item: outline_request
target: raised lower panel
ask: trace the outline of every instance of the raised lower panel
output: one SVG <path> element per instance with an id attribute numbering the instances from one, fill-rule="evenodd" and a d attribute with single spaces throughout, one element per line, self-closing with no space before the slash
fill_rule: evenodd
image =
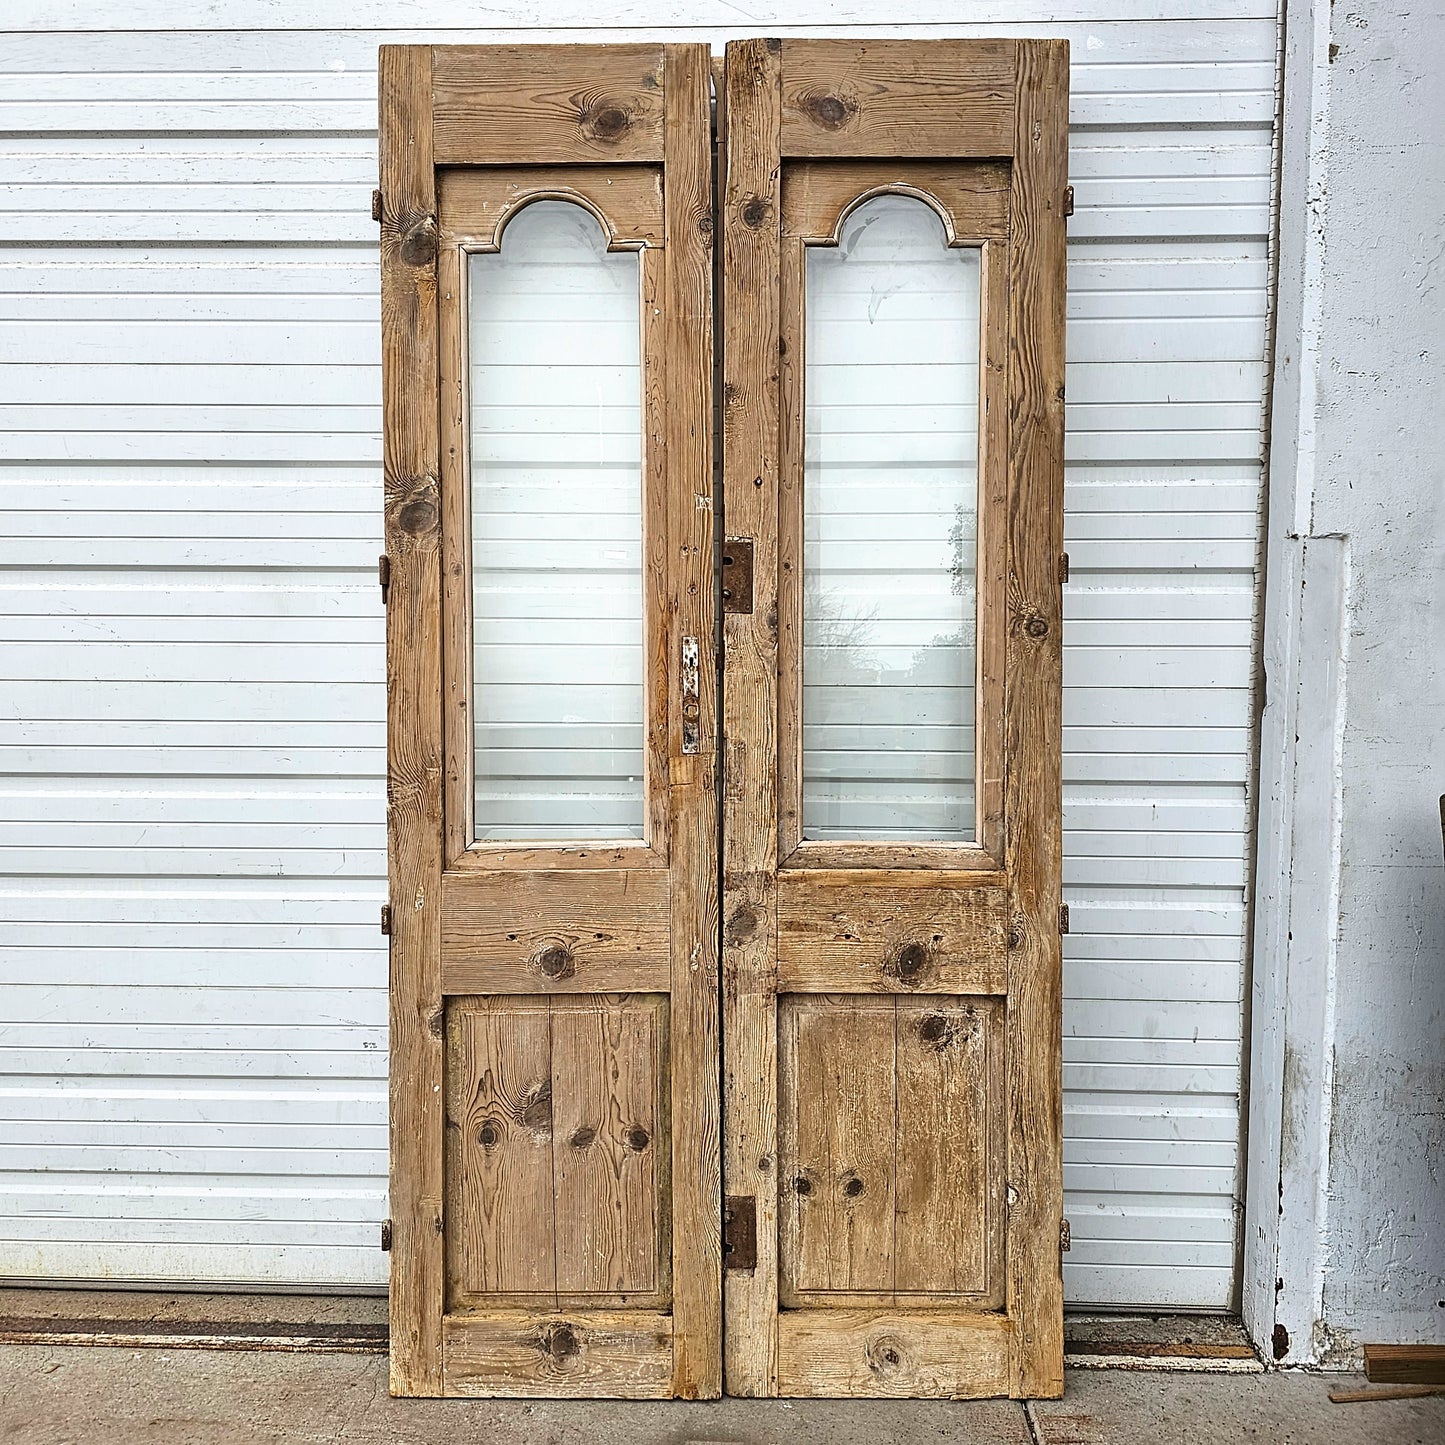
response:
<path id="1" fill-rule="evenodd" d="M 455 1396 L 668 1398 L 672 1392 L 673 1356 L 672 1320 L 669 1315 L 642 1310 L 592 1311 L 564 1312 L 509 1311 L 483 1314 L 449 1315 L 443 1320 L 443 1359 L 444 1393 Z"/>
<path id="2" fill-rule="evenodd" d="M 1003 1300 L 1003 1230 L 1002 1003 L 998 999 L 948 995 L 902 998 L 794 994 L 779 1001 L 780 1107 L 780 1300 L 784 1307 L 861 1305 L 928 1308 L 955 1301 L 979 1309 L 998 1308 Z"/>
<path id="3" fill-rule="evenodd" d="M 985 1398 L 1009 1394 L 1010 1325 L 1006 1317 L 953 1311 L 907 1312 L 879 1310 L 804 1309 L 783 1311 L 778 1318 L 778 1393 L 783 1396 Z"/>
<path id="4" fill-rule="evenodd" d="M 446 1084 L 446 1267 L 448 1309 L 507 1304 L 552 1307 L 570 1303 L 664 1307 L 670 1296 L 670 1134 L 667 1099 L 668 1000 L 658 995 L 568 995 L 559 997 L 459 997 L 448 1001 Z"/>

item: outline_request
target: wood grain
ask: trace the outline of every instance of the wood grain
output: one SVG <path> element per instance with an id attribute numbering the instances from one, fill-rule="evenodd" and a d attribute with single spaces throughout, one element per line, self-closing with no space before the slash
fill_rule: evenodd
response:
<path id="1" fill-rule="evenodd" d="M 1064 389 L 1064 194 L 1067 178 L 1068 44 L 1061 41 L 1021 42 L 1010 247 L 1008 592 L 1005 733 L 1005 839 L 1017 946 L 1009 951 L 1008 1064 L 1008 1314 L 1015 1324 L 1010 1393 L 1024 1397 L 1056 1397 L 1062 1393 L 1062 1288 L 1059 1231 L 1062 1214 L 1062 979 L 1058 914 L 1061 892 L 1061 586 Z"/>
<path id="2" fill-rule="evenodd" d="M 441 1393 L 443 1056 L 439 957 L 442 851 L 441 583 L 440 570 L 436 221 L 431 134 L 431 52 L 428 48 L 382 46 L 379 57 L 380 177 L 383 200 L 381 262 L 384 518 L 391 577 L 387 615 L 388 855 L 391 910 L 389 1021 L 390 1055 L 391 1391 L 399 1396 Z"/>
<path id="3" fill-rule="evenodd" d="M 1007 156 L 1013 152 L 1015 132 L 1015 56 L 1019 42 L 1005 39 L 956 41 L 804 40 L 783 42 L 781 151 L 784 156 L 897 157 L 943 157 L 955 159 Z"/>
<path id="4" fill-rule="evenodd" d="M 980 1398 L 1008 1393 L 1010 1324 L 1004 1316 L 960 1310 L 925 1311 L 801 1309 L 786 1311 L 780 1318 L 778 1332 L 778 1394 L 789 1396 Z"/>
<path id="5" fill-rule="evenodd" d="M 724 253 L 723 466 L 728 534 L 754 537 L 754 608 L 750 614 L 728 613 L 724 619 L 724 730 L 727 741 L 723 852 L 723 1030 L 729 1042 L 723 1077 L 727 1135 L 724 1141 L 724 1193 L 756 1198 L 758 1259 L 754 1271 L 727 1271 L 724 1292 L 725 1376 L 729 1393 L 748 1396 L 776 1394 L 777 1306 L 777 1031 L 774 970 L 777 846 L 776 760 L 778 435 L 780 42 L 752 39 L 728 44 L 726 55 L 728 138 L 721 218 Z"/>
<path id="6" fill-rule="evenodd" d="M 487 165 L 662 161 L 665 98 L 663 52 L 658 45 L 552 46 L 538 45 L 438 46 L 433 52 L 434 145 L 437 165 Z"/>
<path id="7" fill-rule="evenodd" d="M 679 686 L 669 688 L 667 712 L 672 879 L 671 936 L 671 1074 L 675 1103 L 673 1118 L 673 1393 L 688 1398 L 716 1398 L 722 1391 L 721 1104 L 720 1098 L 717 858 L 718 854 L 713 573 L 713 210 L 710 131 L 710 54 L 707 45 L 667 46 L 665 346 L 668 409 L 663 454 L 667 472 L 666 505 L 670 568 L 667 662 L 675 680 L 684 638 L 696 638 L 701 676 L 696 752 L 683 752 Z"/>
<path id="8" fill-rule="evenodd" d="M 893 1000 L 862 997 L 785 998 L 779 1010 L 779 1076 L 781 1232 L 780 1303 L 787 1308 L 816 1292 L 892 1295 L 894 1275 L 895 1090 L 895 1012 Z"/>
<path id="9" fill-rule="evenodd" d="M 888 161 L 831 160 L 819 162 L 799 162 L 786 167 L 783 189 L 783 234 L 810 244 L 836 244 L 846 215 L 867 199 L 879 194 L 911 194 L 931 206 L 941 219 L 950 245 L 1007 238 L 1010 194 L 1010 167 L 995 161 L 977 161 L 968 163 L 906 160 Z"/>
<path id="10" fill-rule="evenodd" d="M 443 923 L 440 941 L 443 986 L 448 993 L 661 990 L 668 987 L 670 880 L 664 871 L 599 869 L 591 871 L 530 872 L 446 872 L 441 883 Z"/>
<path id="11" fill-rule="evenodd" d="M 452 1000 L 447 1017 L 446 1242 L 449 1310 L 478 1295 L 522 1293 L 535 1296 L 534 1303 L 556 1303 L 556 1236 L 553 1199 L 553 1120 L 554 1096 L 550 1010 L 546 998 L 500 999 Z"/>
<path id="12" fill-rule="evenodd" d="M 659 166 L 525 166 L 515 167 L 458 168 L 440 171 L 437 182 L 440 226 L 444 244 L 458 244 L 485 251 L 499 250 L 505 238 L 505 223 L 522 208 L 538 199 L 559 199 L 583 206 L 597 218 L 612 250 L 662 246 L 664 237 L 663 172 Z"/>
<path id="13" fill-rule="evenodd" d="M 672 1319 L 665 1313 L 636 1310 L 616 1311 L 580 1310 L 559 1312 L 507 1311 L 448 1314 L 443 1325 L 446 1394 L 456 1396 L 569 1398 L 668 1398 L 672 1384 Z"/>
<path id="14" fill-rule="evenodd" d="M 966 890 L 880 886 L 856 881 L 848 886 L 821 886 L 804 873 L 781 876 L 778 887 L 778 984 L 780 991 L 819 992 L 846 991 L 1002 994 L 1007 986 L 1005 955 L 1009 900 L 1003 888 Z"/>
<path id="15" fill-rule="evenodd" d="M 1445 1385 L 1445 1345 L 1409 1344 L 1367 1344 L 1363 1347 L 1365 1372 L 1368 1380 L 1377 1383 L 1383 1382 L 1425 1385 Z"/>
<path id="16" fill-rule="evenodd" d="M 659 1294 L 665 1263 L 660 1257 L 666 1240 L 667 1168 L 657 1164 L 670 1150 L 659 1095 L 666 1082 L 666 1004 L 658 996 L 553 998 L 551 1008 L 551 1073 L 556 1285 L 559 1295 Z"/>

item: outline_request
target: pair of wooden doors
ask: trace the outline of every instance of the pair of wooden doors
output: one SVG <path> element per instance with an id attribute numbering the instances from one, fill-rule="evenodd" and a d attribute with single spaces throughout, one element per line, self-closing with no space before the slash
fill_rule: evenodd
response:
<path id="1" fill-rule="evenodd" d="M 1060 596 L 1067 46 L 1057 41 L 746 41 L 730 44 L 723 68 L 699 45 L 383 47 L 380 58 L 390 876 L 392 1390 L 405 1395 L 1054 1395 L 1062 1390 L 1060 998 Z"/>

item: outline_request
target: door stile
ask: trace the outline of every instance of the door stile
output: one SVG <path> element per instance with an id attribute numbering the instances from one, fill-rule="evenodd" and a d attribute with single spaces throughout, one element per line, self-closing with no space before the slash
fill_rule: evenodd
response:
<path id="1" fill-rule="evenodd" d="M 668 632 L 672 676 L 696 668 L 696 697 L 683 688 L 669 689 L 668 748 L 672 887 L 671 968 L 671 1084 L 675 1100 L 672 1133 L 674 1288 L 672 1392 L 685 1398 L 715 1398 L 722 1392 L 720 1100 L 716 757 L 714 590 L 711 581 L 714 542 L 712 286 L 714 228 L 711 165 L 710 54 L 706 45 L 667 46 L 665 87 L 668 103 L 665 136 L 665 364 L 668 426 L 664 449 L 672 581 Z"/>
<path id="2" fill-rule="evenodd" d="M 1009 1391 L 1020 1397 L 1058 1396 L 1062 1391 L 1062 957 L 1060 899 L 1062 873 L 1061 802 L 1062 555 L 1063 527 L 1065 193 L 1067 182 L 1068 47 L 1060 42 L 1023 41 L 1019 45 L 1010 257 L 1009 388 L 1009 601 L 1006 683 L 1005 801 L 1007 857 L 1013 897 L 1007 1021 L 1008 1177 L 1009 1183 L 1007 1307 L 1013 1327 Z"/>
<path id="3" fill-rule="evenodd" d="M 723 816 L 724 1196 L 755 1200 L 756 1251 L 752 1269 L 725 1268 L 724 1337 L 727 1391 L 745 1397 L 777 1394 L 777 1006 L 776 1001 L 778 504 L 781 43 L 773 38 L 728 44 L 726 168 L 720 218 L 724 251 L 723 468 L 727 533 L 754 539 L 752 610 L 724 615 L 725 766 Z"/>
<path id="4" fill-rule="evenodd" d="M 439 476 L 436 198 L 432 150 L 432 70 L 430 50 L 418 47 L 380 48 L 384 462 L 385 546 L 391 572 L 387 608 L 388 817 L 391 909 L 389 1016 L 390 1044 L 391 1390 L 398 1395 L 441 1394 L 441 1324 L 443 1291 L 442 1044 L 440 966 L 443 778 Z"/>

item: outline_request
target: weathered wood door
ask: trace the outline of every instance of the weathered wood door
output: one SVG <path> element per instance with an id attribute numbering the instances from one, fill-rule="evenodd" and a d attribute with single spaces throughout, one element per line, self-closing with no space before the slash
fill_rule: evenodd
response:
<path id="1" fill-rule="evenodd" d="M 757 42 L 728 47 L 723 186 L 715 210 L 705 46 L 393 47 L 381 51 L 381 207 L 388 627 L 392 1112 L 392 1387 L 397 1393 L 471 1395 L 1056 1394 L 1061 1385 L 1059 1001 L 1059 622 L 1066 47 L 1034 42 Z M 723 604 L 725 767 L 714 769 L 714 593 Z M 722 243 L 722 389 L 712 386 L 713 233 Z M 723 418 L 723 495 L 714 497 L 713 406 Z M 720 579 L 714 577 L 714 518 L 725 503 Z"/>
<path id="2" fill-rule="evenodd" d="M 727 1241 L 724 1329 L 727 1391 L 748 1395 L 1054 1395 L 1062 1389 L 1060 996 L 1060 624 L 1067 49 L 1065 42 L 868 42 L 746 40 L 727 49 L 726 179 L 723 190 L 724 708 L 723 1048 Z"/>
<path id="3" fill-rule="evenodd" d="M 710 59 L 706 46 L 388 47 L 380 51 L 382 270 L 390 833 L 392 1389 L 400 1394 L 706 1396 L 720 1392 L 720 1252 L 713 641 Z"/>

